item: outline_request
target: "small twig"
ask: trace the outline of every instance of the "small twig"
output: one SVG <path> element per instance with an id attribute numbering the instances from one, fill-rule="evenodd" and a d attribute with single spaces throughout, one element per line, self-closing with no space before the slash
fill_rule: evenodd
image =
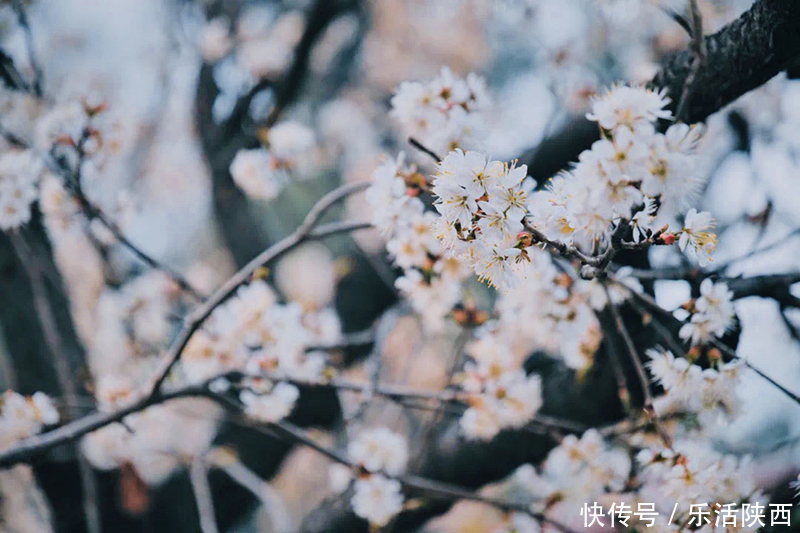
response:
<path id="1" fill-rule="evenodd" d="M 697 4 L 697 0 L 690 0 L 689 5 L 689 12 L 692 42 L 690 48 L 694 56 L 692 62 L 690 71 L 684 83 L 683 89 L 675 115 L 675 120 L 679 122 L 683 120 L 687 112 L 695 82 L 699 71 L 706 57 L 705 40 L 704 42 L 702 17 Z"/>
<path id="2" fill-rule="evenodd" d="M 203 533 L 218 533 L 214 509 L 212 493 L 208 479 L 208 469 L 203 457 L 197 457 L 192 462 L 189 469 L 190 480 L 197 507 L 201 531 Z"/>
<path id="3" fill-rule="evenodd" d="M 782 306 L 780 310 L 781 317 L 790 335 L 796 342 L 800 342 L 800 329 L 795 325 L 787 314 L 786 307 Z"/>
<path id="4" fill-rule="evenodd" d="M 626 414 L 630 414 L 630 392 L 628 388 L 627 381 L 622 364 L 619 357 L 619 351 L 616 345 L 616 340 L 612 329 L 607 325 L 607 321 L 602 319 L 598 312 L 598 320 L 600 323 L 603 334 L 606 340 L 605 345 L 607 354 L 611 363 L 617 386 L 617 394 L 623 410 Z"/>
<path id="5" fill-rule="evenodd" d="M 671 448 L 672 444 L 672 439 L 663 427 L 655 410 L 652 397 L 650 390 L 650 381 L 640 359 L 635 345 L 625 325 L 616 303 L 612 299 L 608 286 L 607 280 L 602 280 L 602 285 L 607 298 L 609 307 L 614 318 L 617 328 L 625 343 L 632 363 L 637 373 L 642 388 L 644 399 L 644 411 L 653 422 L 664 444 L 667 448 Z"/>
<path id="6" fill-rule="evenodd" d="M 433 151 L 425 146 L 419 141 L 412 137 L 409 137 L 408 141 L 413 147 L 422 152 L 430 156 L 437 164 L 441 162 L 442 158 L 437 154 Z"/>
<path id="7" fill-rule="evenodd" d="M 350 381 L 336 378 L 330 381 L 320 380 L 304 380 L 276 374 L 260 374 L 256 376 L 275 382 L 286 382 L 297 386 L 327 388 L 344 391 L 372 394 L 395 400 L 408 399 L 435 401 L 442 403 L 457 402 L 462 401 L 462 396 L 450 390 L 437 391 L 411 388 L 400 385 L 386 384 L 379 383 L 375 385 L 371 383 Z"/>
<path id="8" fill-rule="evenodd" d="M 675 355 L 683 357 L 686 355 L 685 351 L 679 344 L 669 330 L 656 318 L 651 315 L 635 300 L 631 299 L 629 302 L 632 308 L 641 316 L 644 321 L 646 316 L 650 320 L 644 326 L 650 326 L 655 330 L 657 335 L 665 342 Z M 622 284 L 615 280 L 613 281 L 616 283 Z"/>
<path id="9" fill-rule="evenodd" d="M 727 346 L 717 339 L 713 339 L 711 343 L 731 359 L 734 360 L 741 360 L 746 367 L 752 370 L 757 374 L 782 392 L 797 403 L 800 404 L 800 396 L 791 391 L 766 374 L 747 360 L 737 355 L 734 350 Z"/>
<path id="10" fill-rule="evenodd" d="M 296 529 L 286 509 L 280 494 L 267 482 L 250 469 L 237 457 L 233 451 L 222 448 L 214 449 L 207 457 L 214 466 L 227 474 L 230 478 L 249 491 L 261 502 L 268 513 L 271 525 L 275 533 L 287 533 Z"/>
<path id="11" fill-rule="evenodd" d="M 673 9 L 669 7 L 661 5 L 661 8 L 664 12 L 684 29 L 691 38 L 693 36 L 693 32 L 692 27 L 689 21 L 682 15 Z"/>
<path id="12" fill-rule="evenodd" d="M 25 8 L 22 0 L 13 0 L 13 8 L 17 15 L 19 23 L 22 28 L 25 35 L 25 41 L 31 66 L 34 76 L 31 84 L 34 94 L 38 97 L 43 97 L 42 81 L 44 77 L 36 56 L 33 40 L 33 36 Z"/>
<path id="13" fill-rule="evenodd" d="M 736 257 L 716 266 L 714 270 L 716 272 L 725 270 L 733 264 L 749 259 L 755 256 L 775 249 L 785 244 L 793 238 L 800 235 L 800 228 L 795 228 L 788 234 L 776 241 L 768 245 L 753 250 L 743 255 Z"/>
<path id="14" fill-rule="evenodd" d="M 153 269 L 163 272 L 183 290 L 198 301 L 203 301 L 203 295 L 195 288 L 180 274 L 170 267 L 158 261 L 130 241 L 124 234 L 121 229 L 94 204 L 81 192 L 75 195 L 84 213 L 90 220 L 96 219 L 104 225 L 113 235 L 117 241 L 130 251 L 143 262 Z"/>
<path id="15" fill-rule="evenodd" d="M 452 384 L 453 380 L 455 374 L 461 366 L 463 358 L 464 350 L 472 335 L 472 329 L 466 328 L 462 328 L 459 332 L 453 344 L 450 365 L 445 378 L 445 392 L 453 393 L 449 388 Z M 436 430 L 442 420 L 442 412 L 434 412 L 432 418 L 425 424 L 422 434 L 418 440 L 417 452 L 411 463 L 412 467 L 417 466 L 423 459 L 424 451 L 432 445 Z"/>
<path id="16" fill-rule="evenodd" d="M 638 243 L 623 242 L 623 237 L 629 227 L 628 220 L 621 220 L 611 235 L 609 244 L 604 251 L 596 255 L 587 255 L 575 246 L 559 241 L 554 241 L 548 238 L 540 231 L 531 225 L 528 220 L 524 218 L 523 223 L 525 231 L 530 233 L 534 244 L 540 244 L 550 248 L 560 256 L 569 259 L 576 259 L 584 265 L 580 275 L 586 279 L 594 279 L 602 276 L 620 250 L 644 250 L 653 244 L 661 236 L 659 231 L 648 238 Z"/>
<path id="17" fill-rule="evenodd" d="M 306 351 L 329 351 L 340 350 L 349 348 L 369 345 L 375 342 L 375 331 L 371 328 L 361 331 L 342 334 L 340 339 L 336 342 L 329 344 L 309 346 Z"/>
<path id="18" fill-rule="evenodd" d="M 0 135 L 10 144 L 18 148 L 27 148 L 27 143 L 20 137 L 0 124 Z"/>

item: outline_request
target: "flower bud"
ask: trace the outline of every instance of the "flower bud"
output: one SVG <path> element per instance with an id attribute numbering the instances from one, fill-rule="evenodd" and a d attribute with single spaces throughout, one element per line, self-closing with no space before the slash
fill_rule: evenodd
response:
<path id="1" fill-rule="evenodd" d="M 533 243 L 533 236 L 528 232 L 523 231 L 523 232 L 518 233 L 517 237 L 518 245 L 520 245 L 524 248 L 531 246 Z"/>
<path id="2" fill-rule="evenodd" d="M 656 244 L 665 245 L 673 245 L 676 240 L 676 235 L 673 233 L 664 233 L 659 235 L 656 241 Z"/>
<path id="3" fill-rule="evenodd" d="M 693 346 L 687 353 L 687 359 L 692 363 L 694 363 L 700 356 L 700 348 L 697 346 Z"/>

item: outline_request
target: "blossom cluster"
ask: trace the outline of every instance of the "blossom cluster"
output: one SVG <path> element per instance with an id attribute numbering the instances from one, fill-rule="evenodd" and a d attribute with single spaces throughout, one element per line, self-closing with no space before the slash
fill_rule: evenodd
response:
<path id="1" fill-rule="evenodd" d="M 161 484 L 173 472 L 184 464 L 182 458 L 195 456 L 210 447 L 215 435 L 216 423 L 214 418 L 220 414 L 216 406 L 206 401 L 188 398 L 179 400 L 168 405 L 158 405 L 126 416 L 121 423 L 113 423 L 87 435 L 81 440 L 81 452 L 94 467 L 101 470 L 113 470 L 125 465 L 132 467 L 138 476 L 149 485 Z M 164 428 L 180 428 L 180 431 L 169 431 Z"/>
<path id="2" fill-rule="evenodd" d="M 438 218 L 434 213 L 425 211 L 425 206 L 419 195 L 428 188 L 426 179 L 414 166 L 406 164 L 404 154 L 401 153 L 395 160 L 384 161 L 373 173 L 373 183 L 366 192 L 366 198 L 371 210 L 372 222 L 387 239 L 387 249 L 395 264 L 403 270 L 403 275 L 396 280 L 396 286 L 409 301 L 415 310 L 425 318 L 426 326 L 433 330 L 439 330 L 443 324 L 443 319 L 461 299 L 461 283 L 466 274 L 460 263 L 444 256 L 442 246 L 435 235 L 434 224 Z"/>
<path id="3" fill-rule="evenodd" d="M 602 310 L 608 303 L 606 291 L 597 279 L 589 281 L 571 276 L 557 267 L 551 254 L 532 248 L 528 248 L 530 261 L 526 267 L 527 275 L 524 283 L 518 284 L 515 290 L 499 294 L 494 306 L 496 321 L 493 325 L 495 334 L 511 343 L 516 353 L 528 354 L 540 350 L 562 359 L 567 366 L 581 372 L 588 370 L 594 364 L 594 357 L 603 336 L 596 312 Z M 641 285 L 623 268 L 614 273 L 618 283 L 608 286 L 608 292 L 613 303 L 618 304 L 629 297 L 629 291 L 641 291 Z"/>
<path id="4" fill-rule="evenodd" d="M 41 392 L 37 392 L 30 396 L 24 396 L 14 391 L 8 390 L 0 396 L 0 450 L 5 450 L 12 446 L 16 441 L 29 437 L 41 431 L 44 426 L 52 425 L 58 423 L 60 418 L 58 411 L 49 397 Z"/>
<path id="5" fill-rule="evenodd" d="M 324 308 L 306 311 L 296 302 L 279 303 L 277 293 L 262 279 L 257 279 L 242 288 L 223 305 L 217 308 L 202 328 L 193 334 L 167 387 L 201 382 L 232 370 L 244 371 L 246 376 L 234 385 L 222 376 L 209 384 L 214 393 L 236 395 L 246 416 L 257 422 L 278 422 L 291 414 L 300 395 L 298 387 L 281 379 L 319 380 L 327 363 L 325 353 L 309 350 L 309 346 L 335 343 L 340 336 L 340 324 L 333 310 Z M 92 347 L 101 354 L 116 354 L 92 363 L 95 375 L 94 392 L 100 409 L 107 411 L 123 408 L 140 398 L 155 371 L 158 358 L 149 357 L 154 346 L 162 346 L 171 332 L 168 318 L 175 307 L 173 285 L 161 274 L 156 272 L 131 280 L 117 293 L 105 293 L 99 305 L 105 312 Z M 158 405 L 125 417 L 124 424 L 113 424 L 85 436 L 81 449 L 96 468 L 117 469 L 121 464 L 132 464 L 147 483 L 158 483 L 179 465 L 179 454 L 194 455 L 208 448 L 215 434 L 217 408 L 198 399 L 184 399 L 170 404 Z M 191 439 L 163 432 L 163 427 L 178 424 Z"/>
<path id="6" fill-rule="evenodd" d="M 551 180 L 546 190 L 532 195 L 530 208 L 531 224 L 550 238 L 588 248 L 598 245 L 609 246 L 612 232 L 622 223 L 632 226 L 631 242 L 636 243 L 646 241 L 656 233 L 658 215 L 667 216 L 679 213 L 697 192 L 700 185 L 694 166 L 696 147 L 700 137 L 700 128 L 679 123 L 671 125 L 663 135 L 655 129 L 658 119 L 671 119 L 671 112 L 665 108 L 670 100 L 662 93 L 635 86 L 616 86 L 594 100 L 592 110 L 587 116 L 597 122 L 604 136 L 580 155 L 574 167 Z M 713 251 L 713 247 L 692 247 L 702 257 Z"/>
<path id="7" fill-rule="evenodd" d="M 734 501 L 738 503 L 737 508 L 741 509 L 742 504 L 765 503 L 765 496 L 756 488 L 751 459 L 722 454 L 712 449 L 708 443 L 689 439 L 677 441 L 671 448 L 659 450 L 644 449 L 635 457 L 641 469 L 640 478 L 642 485 L 638 494 L 647 501 L 654 501 L 659 508 L 672 508 L 676 506 L 685 513 L 696 502 L 713 502 Z M 679 522 L 682 517 L 675 517 Z"/>
<path id="8" fill-rule="evenodd" d="M 691 312 L 691 317 L 687 323 L 683 325 L 678 336 L 694 345 L 705 345 L 717 338 L 721 337 L 735 325 L 735 312 L 733 302 L 733 293 L 723 281 L 715 282 L 706 277 L 700 285 L 700 297 L 688 305 Z"/>
<path id="9" fill-rule="evenodd" d="M 495 334 L 487 333 L 469 345 L 467 351 L 472 360 L 465 364 L 463 375 L 460 381 L 461 387 L 467 394 L 468 408 L 460 419 L 460 426 L 466 437 L 473 439 L 490 440 L 502 430 L 508 428 L 521 428 L 532 420 L 542 405 L 542 386 L 540 377 L 536 375 L 527 375 L 514 355 L 510 346 Z"/>
<path id="10" fill-rule="evenodd" d="M 441 220 L 436 227 L 438 236 L 449 256 L 467 262 L 480 278 L 497 287 L 510 288 L 525 274 L 525 268 L 529 261 L 528 253 L 519 242 L 519 235 L 524 227 L 528 195 L 535 185 L 534 181 L 527 177 L 527 166 L 516 167 L 490 160 L 478 152 L 464 152 L 458 149 L 448 154 L 439 164 L 432 182 L 432 191 L 436 197 L 435 207 L 441 215 Z"/>
<path id="11" fill-rule="evenodd" d="M 307 127 L 296 122 L 287 121 L 275 125 L 262 136 L 263 147 L 240 150 L 231 162 L 230 171 L 234 181 L 246 194 L 255 199 L 266 200 L 275 198 L 289 182 L 293 174 L 302 175 L 302 172 L 297 172 L 308 158 L 316 143 L 313 131 Z"/>
<path id="12" fill-rule="evenodd" d="M 576 525 L 578 516 L 583 516 L 583 523 L 609 525 L 619 524 L 629 528 L 654 528 L 658 531 L 676 531 L 690 524 L 690 514 L 696 502 L 736 502 L 729 506 L 742 524 L 742 511 L 748 509 L 764 509 L 765 497 L 756 487 L 751 460 L 717 452 L 702 440 L 686 435 L 668 447 L 643 440 L 644 434 L 633 434 L 622 439 L 628 441 L 627 446 L 618 446 L 611 440 L 606 440 L 597 429 L 589 429 L 580 436 L 568 435 L 550 452 L 540 468 L 529 465 L 520 466 L 511 478 L 512 486 L 522 490 L 526 501 L 531 501 L 531 510 Z M 629 446 L 639 450 L 632 461 Z"/>
<path id="13" fill-rule="evenodd" d="M 181 359 L 181 371 L 185 379 L 193 383 L 231 370 L 242 369 L 255 378 L 268 374 L 273 378 L 285 377 L 306 380 L 319 380 L 326 365 L 325 354 L 307 349 L 314 344 L 329 344 L 335 342 L 341 333 L 337 316 L 330 308 L 314 312 L 306 312 L 296 303 L 279 303 L 274 290 L 264 280 L 256 280 L 236 291 L 236 295 L 223 305 L 217 308 L 203 328 L 192 336 Z M 282 411 L 296 400 L 296 395 L 290 392 L 294 385 L 282 384 L 274 385 L 260 384 L 241 398 L 247 404 L 256 404 L 251 394 L 256 391 L 272 395 Z"/>
<path id="14" fill-rule="evenodd" d="M 648 365 L 654 378 L 665 389 L 667 404 L 662 409 L 672 411 L 678 411 L 708 415 L 720 409 L 727 414 L 734 414 L 737 409 L 737 386 L 741 377 L 742 362 L 738 361 L 723 363 L 716 359 L 714 366 L 705 369 L 683 357 L 675 357 L 671 352 L 653 349 L 646 352 L 651 359 Z"/>
<path id="15" fill-rule="evenodd" d="M 547 510 L 547 506 L 557 503 L 564 507 L 575 507 L 609 492 L 619 492 L 625 489 L 631 467 L 631 461 L 627 452 L 620 448 L 609 446 L 597 430 L 589 429 L 580 438 L 573 435 L 566 436 L 559 445 L 550 452 L 538 472 L 532 465 L 523 466 L 515 472 L 517 480 L 525 488 L 542 512 Z"/>
<path id="16" fill-rule="evenodd" d="M 574 168 L 552 179 L 545 190 L 534 191 L 535 183 L 527 176 L 527 167 L 493 161 L 477 152 L 451 151 L 439 165 L 431 185 L 436 207 L 443 218 L 437 225 L 437 233 L 449 255 L 467 262 L 479 277 L 502 289 L 514 288 L 528 273 L 532 244 L 547 243 L 562 251 L 572 246 L 595 253 L 602 253 L 612 246 L 612 234 L 620 233 L 628 246 L 674 243 L 679 234 L 667 232 L 668 224 L 657 227 L 657 219 L 680 212 L 700 185 L 693 168 L 694 154 L 699 136 L 699 128 L 675 123 L 663 134 L 656 130 L 656 121 L 672 117 L 666 107 L 670 100 L 662 94 L 639 87 L 618 86 L 596 99 L 589 117 L 599 123 L 604 137 L 581 154 Z M 705 263 L 715 247 L 715 237 L 707 230 L 714 225 L 710 214 L 690 210 L 680 235 L 679 245 Z"/>
<path id="17" fill-rule="evenodd" d="M 331 479 L 340 478 L 336 482 L 336 487 L 341 493 L 352 481 L 354 491 L 351 500 L 351 504 L 356 515 L 369 521 L 372 526 L 379 527 L 385 526 L 390 520 L 402 510 L 404 501 L 401 482 L 394 478 L 404 473 L 408 459 L 408 445 L 405 437 L 384 427 L 377 427 L 361 431 L 347 446 L 347 455 L 349 461 L 360 471 L 353 480 L 353 470 L 343 465 L 332 465 L 331 470 Z"/>
<path id="18" fill-rule="evenodd" d="M 43 166 L 36 156 L 29 150 L 18 150 L 14 149 L 0 154 L 0 230 L 9 230 L 20 226 L 30 220 L 31 214 L 31 206 L 38 196 L 37 186 L 43 170 Z"/>
<path id="19" fill-rule="evenodd" d="M 118 149 L 119 124 L 116 117 L 101 103 L 91 103 L 85 99 L 81 101 L 71 100 L 58 103 L 29 118 L 27 126 L 34 130 L 34 139 L 29 148 L 20 148 L 12 146 L 0 152 L 0 230 L 9 230 L 20 226 L 30 221 L 32 204 L 38 200 L 50 203 L 42 209 L 53 206 L 53 187 L 46 182 L 65 181 L 56 177 L 43 158 L 52 158 L 51 164 L 62 166 L 71 173 L 95 174 Z M 49 229 L 62 229 L 67 221 L 67 217 L 60 219 L 60 224 L 52 224 L 46 220 Z M 51 195 L 46 198 L 40 198 L 46 191 Z M 78 211 L 73 208 L 73 215 Z M 25 147 L 28 142 L 22 141 Z"/>
<path id="20" fill-rule="evenodd" d="M 470 149 L 478 146 L 485 129 L 486 114 L 491 107 L 491 102 L 484 79 L 472 72 L 465 78 L 456 77 L 447 67 L 443 67 L 438 77 L 426 83 L 408 81 L 401 83 L 391 102 L 392 107 L 391 116 L 398 121 L 405 136 L 414 138 L 436 153 L 446 153 L 457 148 Z"/>

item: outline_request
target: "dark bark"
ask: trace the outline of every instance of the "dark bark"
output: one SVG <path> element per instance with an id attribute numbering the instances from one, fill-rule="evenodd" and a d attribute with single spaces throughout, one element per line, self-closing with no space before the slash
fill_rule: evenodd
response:
<path id="1" fill-rule="evenodd" d="M 700 66 L 687 102 L 686 119 L 687 123 L 699 123 L 749 91 L 759 87 L 786 69 L 797 70 L 797 59 L 800 55 L 800 2 L 793 0 L 757 0 L 746 13 L 716 33 L 705 37 L 706 58 Z M 595 141 L 599 139 L 599 131 L 596 124 L 582 117 L 574 120 L 564 130 L 523 155 L 520 160 L 528 165 L 530 174 L 541 184 L 560 170 L 564 169 Z M 675 112 L 691 70 L 693 52 L 688 48 L 666 58 L 650 85 L 655 88 L 666 89 L 672 100 L 669 108 Z"/>
<path id="2" fill-rule="evenodd" d="M 28 269 L 38 269 L 44 282 L 44 289 L 54 311 L 55 324 L 62 344 L 54 354 L 46 340 L 44 329 L 36 309 L 33 283 L 9 235 L 0 231 L 0 298 L 4 303 L 0 308 L 0 322 L 13 376 L 3 376 L 15 390 L 24 394 L 42 391 L 56 398 L 65 398 L 65 391 L 61 389 L 54 364 L 55 357 L 65 360 L 74 383 L 79 385 L 86 376 L 84 351 L 75 331 L 70 312 L 70 306 L 59 271 L 55 265 L 50 245 L 37 212 L 27 227 L 20 230 L 22 240 L 30 249 L 28 255 L 36 260 L 36 265 L 28 265 Z M 74 446 L 53 452 L 33 464 L 36 477 L 52 508 L 56 532 L 86 531 L 86 523 L 82 503 L 82 485 Z M 70 411 L 68 405 L 62 414 Z"/>
<path id="3" fill-rule="evenodd" d="M 213 77 L 213 65 L 204 64 L 199 75 L 195 104 L 198 129 L 204 154 L 212 171 L 214 210 L 222 236 L 237 265 L 241 267 L 270 244 L 261 220 L 243 192 L 236 187 L 229 172 L 230 165 L 238 150 L 259 146 L 254 124 L 250 121 L 249 110 L 251 99 L 261 90 L 272 89 L 274 103 L 265 125 L 273 125 L 285 109 L 300 96 L 306 81 L 310 56 L 316 43 L 330 23 L 343 13 L 358 7 L 357 2 L 350 0 L 316 0 L 309 10 L 303 35 L 295 50 L 293 61 L 281 80 L 260 80 L 252 90 L 240 99 L 230 117 L 218 125 L 212 118 L 212 106 L 219 92 Z"/>

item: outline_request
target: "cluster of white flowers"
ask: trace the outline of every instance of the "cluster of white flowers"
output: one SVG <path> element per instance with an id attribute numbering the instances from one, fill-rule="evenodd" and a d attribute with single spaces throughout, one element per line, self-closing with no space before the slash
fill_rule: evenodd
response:
<path id="1" fill-rule="evenodd" d="M 639 494 L 646 501 L 655 503 L 657 508 L 672 509 L 677 504 L 679 515 L 673 520 L 674 524 L 686 523 L 690 506 L 699 502 L 733 502 L 738 507 L 744 503 L 765 503 L 764 496 L 757 490 L 749 458 L 722 454 L 714 450 L 705 442 L 686 439 L 677 442 L 670 448 L 660 450 L 646 449 L 637 454 L 637 462 L 642 468 L 639 478 L 642 483 Z"/>
<path id="2" fill-rule="evenodd" d="M 464 79 L 455 76 L 448 67 L 443 67 L 438 78 L 426 83 L 405 81 L 401 84 L 391 101 L 392 108 L 391 115 L 400 123 L 404 135 L 413 137 L 430 149 L 437 153 L 446 153 L 457 148 L 470 149 L 478 148 L 485 128 L 485 116 L 491 105 L 484 79 L 472 72 Z"/>
<path id="3" fill-rule="evenodd" d="M 497 316 L 495 334 L 513 343 L 515 352 L 528 354 L 536 350 L 542 350 L 556 357 L 562 358 L 568 367 L 581 371 L 587 370 L 594 362 L 594 356 L 602 339 L 602 331 L 595 312 L 607 306 L 606 293 L 599 281 L 576 279 L 557 268 L 550 254 L 533 248 L 528 248 L 529 256 L 526 279 L 515 290 L 500 294 L 495 303 L 494 311 Z M 608 287 L 613 303 L 619 303 L 629 296 L 628 290 L 615 284 Z M 619 269 L 614 278 L 634 290 L 641 290 L 641 286 L 633 279 L 626 275 L 626 269 Z"/>
<path id="4" fill-rule="evenodd" d="M 78 100 L 70 99 L 57 103 L 48 109 L 35 123 L 35 146 L 43 153 L 53 155 L 74 170 L 78 164 L 82 165 L 82 174 L 95 172 L 106 164 L 112 156 L 120 153 L 128 147 L 135 133 L 131 132 L 132 128 L 123 128 L 123 121 L 118 111 L 109 110 L 105 102 L 97 95 L 87 95 Z"/>
<path id="5" fill-rule="evenodd" d="M 710 278 L 706 278 L 701 284 L 700 289 L 701 296 L 697 299 L 691 307 L 692 313 L 691 319 L 680 328 L 679 335 L 682 339 L 690 342 L 694 345 L 704 345 L 715 339 L 721 337 L 732 328 L 735 322 L 735 312 L 732 299 L 733 293 L 724 282 L 713 282 Z"/>
<path id="6" fill-rule="evenodd" d="M 663 406 L 663 410 L 674 410 L 702 414 L 711 414 L 718 408 L 729 414 L 735 413 L 737 408 L 737 386 L 740 380 L 742 364 L 739 360 L 726 363 L 716 363 L 716 367 L 704 368 L 682 357 L 675 357 L 671 352 L 653 349 L 646 352 L 651 360 L 648 365 L 655 379 L 665 390 L 668 405 Z"/>
<path id="7" fill-rule="evenodd" d="M 294 172 L 303 162 L 315 145 L 315 138 L 312 130 L 296 122 L 283 122 L 272 127 L 262 139 L 266 147 L 240 150 L 234 158 L 230 166 L 230 172 L 236 185 L 254 199 L 268 200 L 276 197 L 288 183 Z"/>
<path id="8" fill-rule="evenodd" d="M 69 101 L 53 107 L 38 120 L 36 126 L 36 144 L 41 150 L 50 151 L 55 145 L 70 146 L 77 146 L 84 136 L 90 124 L 90 118 L 86 106 L 76 101 Z"/>
<path id="9" fill-rule="evenodd" d="M 470 406 L 465 412 L 460 420 L 461 429 L 468 438 L 486 440 L 490 440 L 502 430 L 508 428 L 521 428 L 532 420 L 543 404 L 541 378 L 536 375 L 527 375 L 515 357 L 510 346 L 498 336 L 487 332 L 469 345 L 467 352 L 473 360 L 466 363 L 461 383 L 462 389 L 468 393 L 467 402 Z"/>
<path id="10" fill-rule="evenodd" d="M 406 165 L 402 152 L 397 159 L 384 162 L 373 172 L 373 183 L 365 194 L 371 209 L 372 221 L 388 240 L 387 249 L 395 264 L 403 269 L 403 275 L 396 280 L 396 286 L 409 301 L 415 310 L 424 317 L 426 326 L 431 330 L 439 330 L 443 324 L 443 319 L 461 299 L 461 281 L 465 276 L 466 272 L 459 262 L 444 257 L 441 244 L 435 236 L 433 227 L 438 218 L 433 212 L 424 212 L 425 206 L 419 196 L 427 187 L 427 180 L 412 166 Z"/>
<path id="11" fill-rule="evenodd" d="M 638 244 L 655 234 L 657 215 L 677 214 L 697 191 L 699 182 L 694 169 L 694 154 L 700 134 L 699 128 L 675 123 L 663 134 L 655 130 L 656 120 L 672 118 L 665 106 L 670 102 L 664 95 L 641 87 L 616 86 L 594 102 L 589 118 L 598 122 L 604 133 L 604 138 L 594 143 L 590 149 L 582 153 L 573 169 L 552 179 L 547 190 L 532 195 L 529 209 L 532 225 L 553 240 L 571 243 L 587 248 L 608 243 L 613 230 L 623 222 L 633 228 L 632 241 Z"/>
<path id="12" fill-rule="evenodd" d="M 535 185 L 534 181 L 527 177 L 527 166 L 516 167 L 490 160 L 478 152 L 464 152 L 458 149 L 449 154 L 439 165 L 431 189 L 436 196 L 435 207 L 443 217 L 436 227 L 438 236 L 448 254 L 452 257 L 467 262 L 480 278 L 495 286 L 505 288 L 513 287 L 526 272 L 529 256 L 518 236 L 523 229 L 528 195 Z"/>
<path id="13" fill-rule="evenodd" d="M 563 247 L 572 246 L 601 253 L 611 245 L 611 235 L 618 229 L 631 229 L 622 235 L 630 245 L 673 244 L 678 236 L 667 232 L 667 225 L 656 228 L 658 217 L 679 212 L 697 189 L 698 181 L 692 167 L 700 129 L 682 124 L 672 125 L 665 134 L 655 131 L 656 120 L 672 116 L 665 107 L 670 101 L 661 94 L 639 87 L 617 86 L 596 100 L 590 118 L 599 122 L 605 137 L 581 154 L 575 168 L 552 179 L 546 190 L 533 192 L 535 182 L 526 177 L 527 168 L 493 161 L 476 152 L 451 151 L 439 165 L 431 187 L 442 219 L 436 224 L 437 234 L 449 255 L 467 262 L 479 276 L 498 288 L 509 289 L 528 275 L 533 244 L 546 239 Z M 680 236 L 681 249 L 688 247 L 703 263 L 715 247 L 715 237 L 706 230 L 711 226 L 710 215 L 692 210 Z"/>
<path id="14" fill-rule="evenodd" d="M 38 197 L 37 186 L 44 167 L 37 157 L 29 150 L 10 150 L 0 154 L 0 230 L 9 230 L 21 226 L 30 220 L 31 214 L 31 205 Z"/>
<path id="15" fill-rule="evenodd" d="M 203 329 L 193 335 L 183 354 L 181 364 L 185 378 L 192 382 L 200 381 L 229 370 L 244 369 L 255 378 L 267 372 L 273 377 L 287 377 L 306 380 L 315 380 L 320 378 L 326 363 L 325 355 L 320 352 L 307 352 L 308 347 L 314 344 L 329 344 L 336 341 L 340 334 L 340 325 L 334 311 L 330 309 L 304 312 L 300 305 L 292 302 L 285 304 L 278 303 L 276 294 L 264 280 L 256 280 L 239 289 L 236 295 L 223 305 L 216 309 Z M 282 394 L 280 398 L 288 399 L 290 395 Z M 248 402 L 253 399 L 247 394 Z"/>
<path id="16" fill-rule="evenodd" d="M 0 398 L 0 451 L 8 449 L 17 441 L 28 437 L 41 431 L 44 426 L 59 423 L 59 414 L 51 399 L 45 393 L 37 392 L 30 396 L 24 396 L 8 389 Z"/>
<path id="17" fill-rule="evenodd" d="M 380 427 L 361 432 L 358 437 L 349 443 L 347 451 L 350 460 L 366 472 L 358 477 L 354 484 L 354 492 L 351 502 L 355 514 L 369 521 L 371 525 L 380 527 L 385 525 L 402 510 L 404 500 L 400 482 L 387 476 L 397 476 L 402 474 L 405 470 L 408 459 L 408 446 L 405 437 L 386 428 Z"/>
<path id="18" fill-rule="evenodd" d="M 21 149 L 12 147 L 0 152 L 0 230 L 9 230 L 27 223 L 31 216 L 31 205 L 38 200 L 42 201 L 42 209 L 47 216 L 51 210 L 58 214 L 57 221 L 45 220 L 52 237 L 58 236 L 78 210 L 74 203 L 67 208 L 66 193 L 58 178 L 47 169 L 45 163 L 36 152 L 55 156 L 59 164 L 66 164 L 72 170 L 82 157 L 83 173 L 100 168 L 106 157 L 119 148 L 113 138 L 118 124 L 116 118 L 107 112 L 104 104 L 85 101 L 69 100 L 44 109 L 40 116 L 30 117 L 32 124 L 27 125 L 34 130 L 34 149 Z"/>
<path id="19" fill-rule="evenodd" d="M 351 504 L 356 515 L 369 521 L 371 525 L 378 527 L 385 526 L 396 515 L 402 510 L 404 499 L 401 491 L 402 487 L 400 482 L 395 479 L 388 478 L 380 474 L 373 474 L 356 482 L 354 488 L 354 494 L 351 500 Z"/>
<path id="20" fill-rule="evenodd" d="M 517 478 L 536 501 L 535 506 L 541 506 L 540 511 L 544 511 L 548 505 L 559 503 L 568 507 L 577 516 L 577 510 L 586 502 L 596 501 L 605 492 L 621 492 L 626 486 L 631 467 L 631 461 L 627 451 L 608 445 L 597 430 L 589 429 L 579 438 L 573 435 L 566 436 L 559 445 L 551 451 L 538 472 L 529 464 L 517 470 Z"/>

